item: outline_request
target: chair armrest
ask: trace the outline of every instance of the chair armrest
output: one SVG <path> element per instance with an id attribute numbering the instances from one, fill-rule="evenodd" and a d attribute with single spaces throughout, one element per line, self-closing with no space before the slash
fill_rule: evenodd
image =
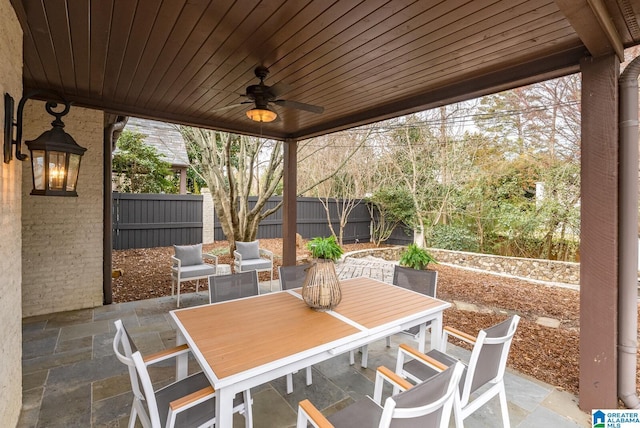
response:
<path id="1" fill-rule="evenodd" d="M 307 426 L 307 420 L 314 426 L 318 428 L 329 428 L 334 427 L 307 398 L 299 403 L 298 416 L 298 422 L 297 427 L 299 428 Z"/>
<path id="2" fill-rule="evenodd" d="M 214 261 L 214 263 L 217 267 L 218 263 L 218 258 L 217 256 L 205 253 L 203 253 L 203 261 L 204 263 L 205 259 Z"/>
<path id="3" fill-rule="evenodd" d="M 273 252 L 269 251 L 270 250 L 260 248 L 259 250 L 259 254 L 262 256 L 263 255 L 267 257 L 273 262 Z"/>
<path id="4" fill-rule="evenodd" d="M 233 256 L 234 258 L 233 262 L 235 269 L 236 273 L 240 272 L 241 270 L 242 260 L 242 256 L 238 251 L 234 250 L 233 252 Z"/>
<path id="5" fill-rule="evenodd" d="M 184 354 L 189 352 L 189 348 L 188 344 L 184 344 L 178 346 L 161 351 L 143 357 L 143 361 L 144 361 L 146 365 L 154 364 L 161 361 Z"/>
<path id="6" fill-rule="evenodd" d="M 449 326 L 445 326 L 443 330 L 444 340 L 445 344 L 448 335 L 455 337 L 463 341 L 473 344 L 476 342 L 476 337 L 470 335 L 466 333 L 454 328 Z"/>
<path id="7" fill-rule="evenodd" d="M 398 391 L 405 391 L 413 386 L 412 384 L 391 370 L 384 366 L 377 367 L 373 400 L 379 405 L 381 406 L 384 381 L 388 381 L 394 388 L 394 395 Z"/>
<path id="8" fill-rule="evenodd" d="M 207 399 L 215 397 L 215 391 L 213 387 L 209 386 L 194 392 L 169 403 L 170 410 L 174 412 L 179 411 L 184 408 L 190 407 L 195 404 L 198 404 L 203 401 Z"/>
<path id="9" fill-rule="evenodd" d="M 390 369 L 384 366 L 377 367 L 376 378 L 377 380 L 378 376 L 382 381 L 388 381 L 388 382 L 396 385 L 403 391 L 409 389 L 414 386 L 405 379 L 395 373 Z"/>
<path id="10" fill-rule="evenodd" d="M 178 269 L 178 271 L 181 267 L 181 260 L 175 257 L 176 256 L 171 256 L 172 268 L 174 269 Z"/>
<path id="11" fill-rule="evenodd" d="M 405 354 L 439 371 L 447 370 L 448 366 L 433 358 L 405 344 L 400 344 L 399 349 L 399 354 Z"/>

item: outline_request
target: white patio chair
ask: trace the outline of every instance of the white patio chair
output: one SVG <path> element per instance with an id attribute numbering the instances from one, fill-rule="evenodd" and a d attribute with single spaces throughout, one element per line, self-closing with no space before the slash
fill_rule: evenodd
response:
<path id="1" fill-rule="evenodd" d="M 138 418 L 144 428 L 212 426 L 215 424 L 215 393 L 204 373 L 200 372 L 175 382 L 155 392 L 146 366 L 190 352 L 187 344 L 155 353 L 143 358 L 120 319 L 114 322 L 116 329 L 113 344 L 114 353 L 119 360 L 128 367 L 132 391 L 134 396 L 128 427 L 133 428 Z M 252 413 L 250 392 L 246 391 L 234 399 L 234 412 L 244 413 L 245 418 L 245 427 L 252 428 Z"/>
<path id="2" fill-rule="evenodd" d="M 378 368 L 373 399 L 368 397 L 340 410 L 328 417 L 324 417 L 307 399 L 299 403 L 297 423 L 297 428 L 306 428 L 309 421 L 314 427 L 377 427 L 384 428 L 394 426 L 432 428 L 448 428 L 451 411 L 456 395 L 456 391 L 463 369 L 462 363 L 458 363 L 414 387 L 384 367 Z M 382 383 L 385 379 L 403 391 L 385 399 L 384 407 L 380 405 L 382 396 Z"/>
<path id="3" fill-rule="evenodd" d="M 177 307 L 180 307 L 180 287 L 182 282 L 191 281 L 196 280 L 196 294 L 198 291 L 200 279 L 206 279 L 211 275 L 215 275 L 217 271 L 218 260 L 217 256 L 202 253 L 202 244 L 196 244 L 194 245 L 174 245 L 175 256 L 171 256 L 172 268 L 171 269 L 172 279 L 172 297 L 174 294 L 174 288 L 177 284 Z M 214 264 L 206 263 L 205 259 L 212 260 Z"/>
<path id="4" fill-rule="evenodd" d="M 273 253 L 270 251 L 265 249 L 259 248 L 259 241 L 244 242 L 236 241 L 236 250 L 233 252 L 234 258 L 235 273 L 254 270 L 257 272 L 261 272 L 266 271 L 270 272 L 270 289 L 272 292 L 273 272 Z"/>
<path id="5" fill-rule="evenodd" d="M 281 290 L 287 290 L 302 287 L 307 272 L 311 265 L 310 263 L 292 266 L 279 266 L 279 279 L 281 287 Z M 293 383 L 292 374 L 288 374 L 286 378 L 286 390 L 287 394 L 291 394 L 293 391 Z M 310 366 L 306 368 L 306 385 L 309 386 L 312 384 L 312 367 Z"/>
<path id="6" fill-rule="evenodd" d="M 479 332 L 477 338 L 450 327 L 445 327 L 442 342 L 446 346 L 449 335 L 474 345 L 458 390 L 458 395 L 454 404 L 454 415 L 457 428 L 463 428 L 463 420 L 487 403 L 492 397 L 499 396 L 501 411 L 502 423 L 505 428 L 510 427 L 504 380 L 504 374 L 510 348 L 520 317 L 515 315 L 504 321 Z M 396 373 L 417 382 L 423 381 L 438 373 L 443 364 L 449 366 L 457 362 L 456 358 L 437 350 L 432 350 L 424 354 L 404 344 L 399 349 L 396 369 Z M 482 391 L 471 399 L 471 395 L 486 386 Z"/>

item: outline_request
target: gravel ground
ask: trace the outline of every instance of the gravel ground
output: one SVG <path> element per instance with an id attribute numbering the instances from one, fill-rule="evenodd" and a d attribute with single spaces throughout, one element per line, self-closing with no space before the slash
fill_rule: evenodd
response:
<path id="1" fill-rule="evenodd" d="M 429 265 L 438 271 L 438 298 L 451 302 L 458 301 L 476 304 L 481 310 L 477 312 L 464 311 L 453 308 L 446 310 L 444 316 L 445 325 L 450 325 L 475 335 L 480 329 L 495 324 L 515 312 L 522 317 L 515 337 L 508 363 L 511 368 L 574 394 L 578 393 L 579 347 L 579 293 L 573 290 L 542 285 L 526 281 L 473 272 L 441 265 Z M 113 268 L 122 270 L 123 275 L 113 281 L 113 298 L 115 303 L 165 296 L 171 294 L 170 269 L 170 256 L 174 254 L 172 246 L 160 248 L 113 251 Z M 204 251 L 219 254 L 219 263 L 233 264 L 228 253 L 227 242 L 204 245 Z M 261 246 L 275 252 L 274 280 L 277 277 L 277 267 L 281 262 L 281 240 L 261 240 Z M 539 316 L 560 320 L 560 328 L 544 327 L 535 323 Z M 374 247 L 369 243 L 343 245 L 345 252 Z M 183 292 L 195 292 L 195 286 L 187 283 L 182 286 Z M 268 280 L 268 273 L 261 273 L 261 280 Z M 307 252 L 303 249 L 299 249 L 299 256 Z"/>

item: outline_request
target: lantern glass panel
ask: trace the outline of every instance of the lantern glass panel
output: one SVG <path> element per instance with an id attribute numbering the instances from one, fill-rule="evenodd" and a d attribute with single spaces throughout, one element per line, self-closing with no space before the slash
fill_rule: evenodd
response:
<path id="1" fill-rule="evenodd" d="M 45 150 L 32 150 L 31 154 L 32 156 L 33 179 L 34 181 L 34 189 L 39 190 L 45 190 Z"/>
<path id="2" fill-rule="evenodd" d="M 81 155 L 77 154 L 70 154 L 68 171 L 67 178 L 66 191 L 75 191 L 76 189 L 77 182 L 79 170 Z"/>
<path id="3" fill-rule="evenodd" d="M 54 151 L 50 151 L 49 154 L 49 189 L 54 190 L 63 190 L 65 181 L 65 171 L 66 157 L 67 153 Z"/>

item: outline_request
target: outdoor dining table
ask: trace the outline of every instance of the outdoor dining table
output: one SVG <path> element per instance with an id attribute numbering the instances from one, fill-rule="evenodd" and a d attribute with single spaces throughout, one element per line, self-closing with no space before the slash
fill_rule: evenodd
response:
<path id="1" fill-rule="evenodd" d="M 237 393 L 331 358 L 414 326 L 420 326 L 419 349 L 425 350 L 425 323 L 431 322 L 431 349 L 439 349 L 442 332 L 442 315 L 449 303 L 370 278 L 361 277 L 341 281 L 342 302 L 331 311 L 321 312 L 309 308 L 302 298 L 300 289 L 289 290 L 191 308 L 172 310 L 170 314 L 176 326 L 178 344 L 188 343 L 194 357 L 217 392 L 216 408 L 217 426 L 232 427 L 232 400 Z M 187 358 L 180 358 L 177 363 L 177 375 L 182 378 L 187 372 Z"/>

